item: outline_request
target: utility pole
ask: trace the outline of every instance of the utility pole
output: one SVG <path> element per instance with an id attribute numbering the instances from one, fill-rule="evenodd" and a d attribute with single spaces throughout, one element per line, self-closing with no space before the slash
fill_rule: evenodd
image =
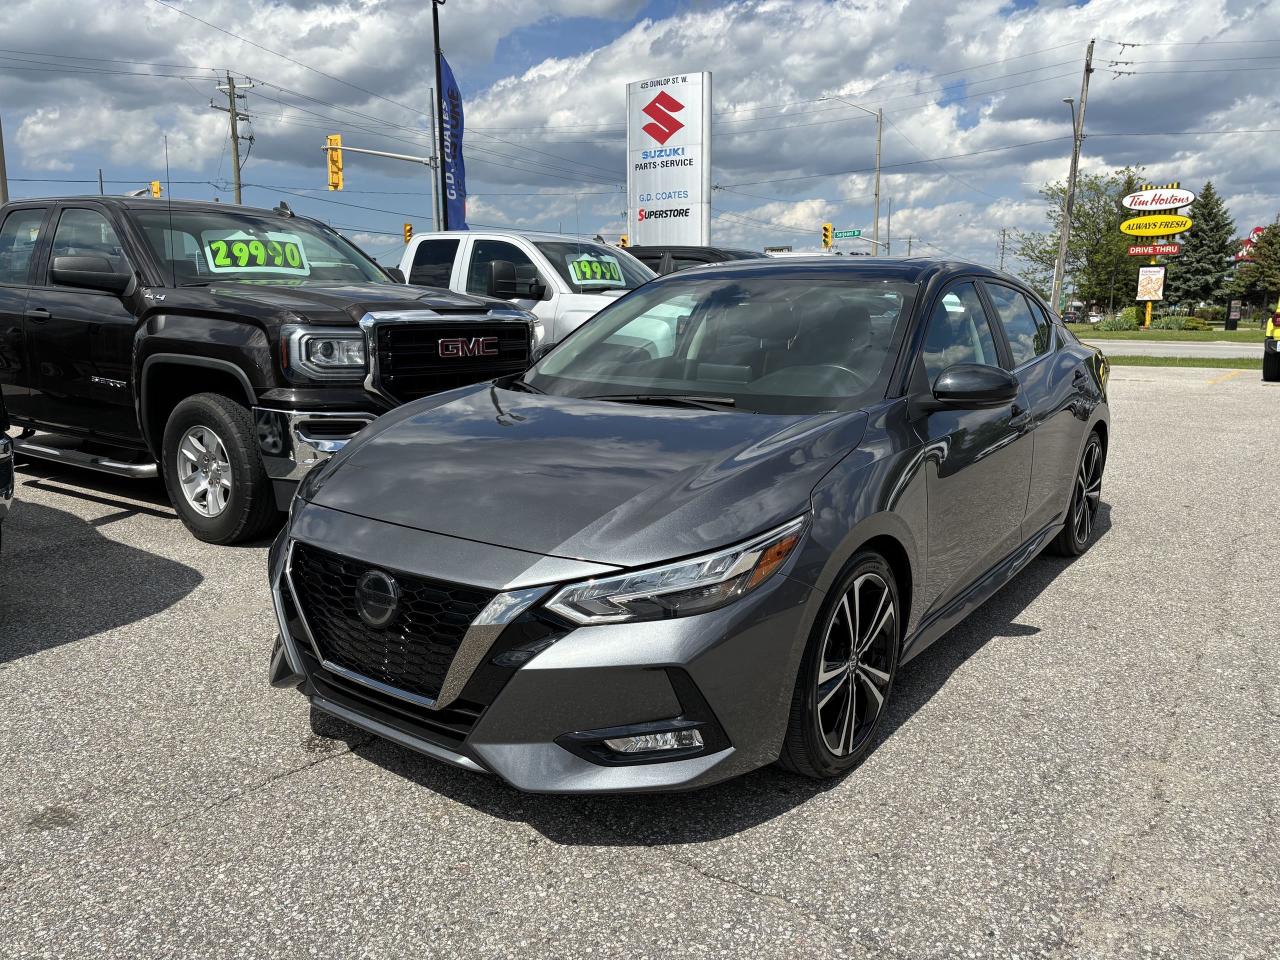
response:
<path id="1" fill-rule="evenodd" d="M 879 108 L 876 113 L 877 118 L 876 137 L 876 160 L 873 236 L 873 242 L 879 243 L 881 175 L 881 154 L 883 123 L 883 109 Z"/>
<path id="2" fill-rule="evenodd" d="M 2 121 L 0 119 L 0 204 L 8 203 L 8 193 L 7 174 L 5 160 Z"/>
<path id="3" fill-rule="evenodd" d="M 879 240 L 880 207 L 881 191 L 881 163 L 883 120 L 883 109 L 874 111 L 839 96 L 830 96 L 823 99 L 835 100 L 862 111 L 877 118 L 876 137 L 876 156 L 874 198 L 874 219 L 872 231 L 872 241 L 877 247 L 881 246 Z"/>
<path id="4" fill-rule="evenodd" d="M 911 250 L 913 238 L 910 234 L 907 239 L 907 257 L 909 258 L 911 255 Z"/>
<path id="5" fill-rule="evenodd" d="M 1006 248 L 1007 228 L 1001 228 L 999 246 L 999 270 L 1004 271 Z"/>
<path id="6" fill-rule="evenodd" d="M 100 195 L 105 195 L 105 186 L 103 176 L 103 172 L 102 168 L 98 168 L 98 179 Z"/>
<path id="7" fill-rule="evenodd" d="M 1074 207 L 1077 175 L 1085 118 L 1090 76 L 1093 71 L 1092 63 L 1095 41 L 1090 39 L 1087 50 L 1083 76 L 1078 115 L 1070 98 L 1064 101 L 1072 105 L 1073 123 L 1073 145 L 1066 196 L 1060 233 L 1059 251 L 1055 266 L 1052 293 L 1051 306 L 1055 311 L 1060 309 L 1060 301 Z"/>
<path id="8" fill-rule="evenodd" d="M 431 0 L 432 10 L 434 64 L 435 76 L 435 104 L 437 145 L 433 151 L 439 158 L 438 170 L 439 182 L 438 196 L 441 216 L 436 227 L 437 230 L 449 230 L 448 209 L 448 195 L 446 177 L 447 166 L 445 151 L 446 142 L 445 127 L 444 94 L 442 80 L 439 21 L 439 8 L 446 0 Z"/>
<path id="9" fill-rule="evenodd" d="M 229 114 L 229 129 L 232 158 L 232 177 L 235 204 L 242 204 L 241 177 L 241 166 L 239 145 L 241 140 L 238 131 L 238 122 L 242 120 L 248 122 L 250 117 L 240 111 L 237 100 L 245 100 L 244 94 L 237 92 L 237 85 L 232 73 L 227 71 L 225 85 L 219 85 L 218 90 L 227 94 L 229 106 L 223 107 L 211 101 L 210 106 L 214 109 L 225 111 Z M 239 89 L 249 89 L 255 85 L 251 82 L 247 81 L 239 85 Z M 252 143 L 253 137 L 244 138 Z"/>
<path id="10" fill-rule="evenodd" d="M 885 256 L 891 256 L 891 241 L 892 233 L 891 229 L 892 223 L 892 198 L 888 198 L 888 207 L 886 229 L 886 238 L 884 250 Z"/>

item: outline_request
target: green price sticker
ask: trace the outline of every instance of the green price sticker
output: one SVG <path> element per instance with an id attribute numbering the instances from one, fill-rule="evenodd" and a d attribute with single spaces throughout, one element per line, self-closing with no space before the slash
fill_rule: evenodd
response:
<path id="1" fill-rule="evenodd" d="M 215 273 L 263 273 L 299 275 L 310 275 L 310 267 L 300 238 L 296 235 L 273 232 L 256 235 L 241 232 L 219 235 L 207 231 L 202 237 L 204 252 L 210 270 Z"/>
<path id="2" fill-rule="evenodd" d="M 614 257 L 585 255 L 576 259 L 569 260 L 568 264 L 573 280 L 580 286 L 615 286 L 625 283 L 619 262 Z"/>

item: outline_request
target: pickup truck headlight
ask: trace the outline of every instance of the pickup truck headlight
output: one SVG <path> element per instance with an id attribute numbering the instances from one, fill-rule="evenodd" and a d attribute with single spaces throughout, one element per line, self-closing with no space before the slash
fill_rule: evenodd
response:
<path id="1" fill-rule="evenodd" d="M 808 517 L 800 517 L 742 544 L 681 562 L 565 586 L 546 604 L 547 609 L 578 624 L 591 625 L 663 619 L 706 612 L 725 605 L 759 587 L 782 567 L 800 540 Z"/>
<path id="2" fill-rule="evenodd" d="M 284 361 L 287 370 L 311 379 L 326 380 L 357 380 L 363 378 L 367 365 L 367 352 L 363 331 L 289 326 L 284 329 Z"/>

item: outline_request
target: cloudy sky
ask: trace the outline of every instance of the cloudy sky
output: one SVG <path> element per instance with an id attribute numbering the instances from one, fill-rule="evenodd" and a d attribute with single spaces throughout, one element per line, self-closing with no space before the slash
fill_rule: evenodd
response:
<path id="1" fill-rule="evenodd" d="M 893 254 L 944 252 L 993 264 L 1002 228 L 1040 228 L 1045 217 L 1037 186 L 1067 174 L 1072 117 L 1063 97 L 1078 97 L 1086 46 L 1097 39 L 1081 168 L 1092 171 L 1139 163 L 1156 183 L 1176 179 L 1193 190 L 1214 179 L 1241 229 L 1271 221 L 1280 209 L 1280 7 L 1272 0 L 1094 0 L 1086 3 L 923 0 L 828 3 L 811 0 L 450 0 L 442 10 L 443 44 L 466 98 L 470 221 L 615 236 L 624 229 L 624 85 L 630 80 L 705 69 L 714 73 L 713 242 L 732 246 L 816 248 L 820 223 L 870 230 L 875 121 L 834 96 L 886 111 L 882 218 L 892 203 Z M 432 83 L 430 5 L 422 0 L 105 0 L 9 0 L 0 7 L 0 106 L 13 196 L 95 192 L 101 167 L 110 194 L 164 178 L 163 138 L 167 135 L 174 197 L 230 199 L 227 117 L 208 106 L 225 71 L 253 81 L 244 105 L 255 140 L 243 169 L 246 202 L 270 207 L 279 199 L 342 228 L 387 264 L 396 261 L 402 222 L 430 229 L 425 172 L 408 164 L 348 156 L 346 192 L 327 194 L 321 147 L 326 133 L 341 132 L 347 144 L 413 154 L 429 152 L 426 111 Z"/>

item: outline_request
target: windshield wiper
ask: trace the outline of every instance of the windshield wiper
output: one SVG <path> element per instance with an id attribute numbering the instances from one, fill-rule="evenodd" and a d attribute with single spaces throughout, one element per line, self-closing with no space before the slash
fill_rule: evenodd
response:
<path id="1" fill-rule="evenodd" d="M 710 410 L 716 410 L 726 407 L 736 407 L 736 401 L 733 397 L 702 395 L 660 394 L 605 394 L 585 397 L 584 399 L 639 403 L 666 404 L 693 407 Z"/>

